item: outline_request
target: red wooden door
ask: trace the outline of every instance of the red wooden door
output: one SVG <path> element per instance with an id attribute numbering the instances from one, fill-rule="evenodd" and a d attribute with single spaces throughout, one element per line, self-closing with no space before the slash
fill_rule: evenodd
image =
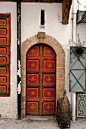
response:
<path id="1" fill-rule="evenodd" d="M 26 99 L 26 114 L 39 115 L 51 115 L 55 114 L 55 85 L 56 87 L 55 80 L 55 62 L 56 56 L 55 58 L 55 53 L 52 48 L 46 45 L 36 45 L 32 47 L 28 50 L 26 57 L 27 66 L 25 67 L 27 68 L 26 73 L 26 79 L 27 77 L 26 84 L 26 94 L 27 92 Z"/>

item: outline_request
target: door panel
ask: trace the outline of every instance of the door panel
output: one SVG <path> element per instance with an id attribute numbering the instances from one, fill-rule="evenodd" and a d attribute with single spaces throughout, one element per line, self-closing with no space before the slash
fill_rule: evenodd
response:
<path id="1" fill-rule="evenodd" d="M 27 98 L 38 98 L 38 88 L 27 88 Z"/>
<path id="2" fill-rule="evenodd" d="M 49 72 L 54 71 L 55 73 L 55 61 L 49 60 L 44 60 L 43 63 L 43 70 L 46 71 L 51 71 Z"/>
<path id="3" fill-rule="evenodd" d="M 32 71 L 34 70 L 37 71 L 39 70 L 39 60 L 27 60 L 27 70 Z"/>
<path id="4" fill-rule="evenodd" d="M 44 74 L 43 77 L 43 85 L 55 85 L 55 75 L 53 74 Z"/>
<path id="5" fill-rule="evenodd" d="M 27 74 L 27 84 L 33 84 L 31 85 L 36 84 L 34 85 L 39 84 L 39 74 Z"/>
<path id="6" fill-rule="evenodd" d="M 46 99 L 54 99 L 55 97 L 55 88 L 44 88 L 43 91 L 43 98 Z"/>
<path id="7" fill-rule="evenodd" d="M 43 105 L 43 112 L 46 113 L 53 113 L 55 110 L 55 106 L 54 102 L 44 102 Z"/>
<path id="8" fill-rule="evenodd" d="M 27 63 L 26 78 L 27 78 L 26 85 L 27 88 L 25 89 L 27 90 L 26 93 L 27 93 L 26 98 L 26 114 L 39 115 L 46 115 L 55 114 L 55 82 L 55 53 L 52 48 L 46 45 L 35 45 L 28 50 L 26 58 Z"/>
<path id="9" fill-rule="evenodd" d="M 31 50 L 30 48 L 28 52 L 27 51 L 27 56 L 39 56 L 39 47 L 37 46 L 33 46 L 32 48 L 31 46 Z"/>
<path id="10" fill-rule="evenodd" d="M 44 51 L 43 55 L 47 57 L 55 57 L 55 52 L 49 47 L 44 46 L 44 50 L 43 53 Z"/>
<path id="11" fill-rule="evenodd" d="M 27 110 L 29 113 L 34 112 L 36 112 L 37 114 L 38 110 L 38 102 L 27 102 Z"/>

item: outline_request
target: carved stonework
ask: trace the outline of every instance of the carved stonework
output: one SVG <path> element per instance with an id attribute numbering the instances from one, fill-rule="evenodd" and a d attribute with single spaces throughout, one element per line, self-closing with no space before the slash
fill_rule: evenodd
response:
<path id="1" fill-rule="evenodd" d="M 39 39 L 39 42 L 42 43 L 44 42 L 45 34 L 45 32 L 38 32 L 38 35 L 37 35 Z"/>

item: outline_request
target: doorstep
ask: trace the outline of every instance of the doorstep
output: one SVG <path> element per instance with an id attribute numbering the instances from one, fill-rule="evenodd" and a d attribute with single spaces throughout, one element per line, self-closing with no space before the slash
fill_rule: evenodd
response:
<path id="1" fill-rule="evenodd" d="M 29 118 L 29 120 L 55 120 L 57 118 L 54 116 L 36 116 L 26 115 L 26 118 Z"/>

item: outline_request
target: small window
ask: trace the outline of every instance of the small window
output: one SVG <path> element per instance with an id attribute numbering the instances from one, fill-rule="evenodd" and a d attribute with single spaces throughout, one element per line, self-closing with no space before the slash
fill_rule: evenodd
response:
<path id="1" fill-rule="evenodd" d="M 41 23 L 39 24 L 41 24 L 40 28 L 44 28 L 45 22 L 45 10 L 41 10 Z"/>
<path id="2" fill-rule="evenodd" d="M 45 23 L 45 14 L 44 10 L 41 10 L 41 25 L 44 25 Z"/>

